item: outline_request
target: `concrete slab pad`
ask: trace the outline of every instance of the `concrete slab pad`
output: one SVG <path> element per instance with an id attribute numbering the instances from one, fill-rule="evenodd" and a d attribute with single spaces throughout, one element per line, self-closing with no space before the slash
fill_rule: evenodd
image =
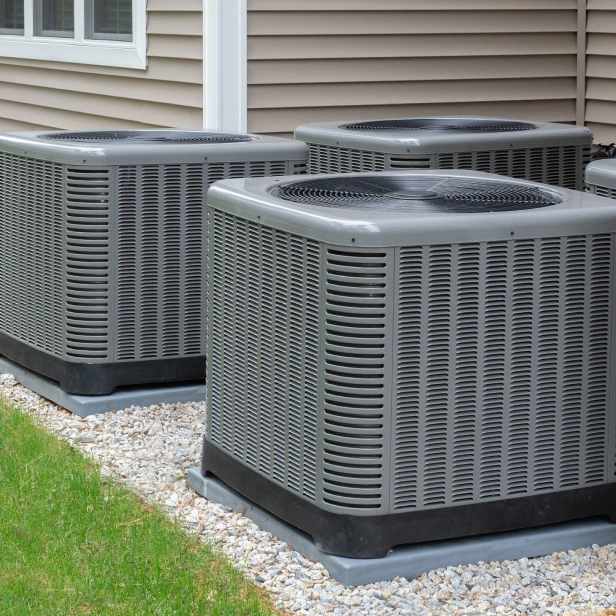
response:
<path id="1" fill-rule="evenodd" d="M 63 391 L 56 382 L 46 378 L 0 356 L 0 373 L 12 374 L 16 380 L 29 389 L 77 415 L 83 417 L 94 414 L 104 413 L 116 410 L 122 410 L 131 406 L 147 406 L 164 403 L 179 403 L 204 401 L 206 397 L 205 383 L 157 385 L 119 388 L 110 395 L 94 396 L 87 396 L 71 394 Z"/>
<path id="2" fill-rule="evenodd" d="M 309 536 L 259 507 L 213 476 L 202 477 L 199 467 L 188 470 L 189 486 L 204 497 L 242 513 L 254 521 L 258 526 L 284 541 L 294 550 L 321 563 L 335 579 L 348 586 L 356 586 L 388 580 L 398 577 L 413 578 L 430 570 L 452 566 L 535 557 L 555 552 L 573 550 L 591 546 L 616 543 L 616 525 L 605 519 L 596 518 L 534 528 L 459 539 L 396 547 L 383 559 L 354 559 L 335 556 L 321 552 Z"/>

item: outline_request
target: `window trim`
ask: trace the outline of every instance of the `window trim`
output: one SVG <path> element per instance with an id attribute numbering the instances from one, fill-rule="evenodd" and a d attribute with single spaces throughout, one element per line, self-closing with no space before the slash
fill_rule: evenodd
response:
<path id="1" fill-rule="evenodd" d="M 60 62 L 146 70 L 147 66 L 147 37 L 146 33 L 147 19 L 146 0 L 133 0 L 133 32 L 132 41 L 86 38 L 86 0 L 75 0 L 74 19 L 74 38 L 64 38 L 34 35 L 35 0 L 24 0 L 24 34 L 13 33 L 9 34 L 0 33 L 0 56 L 12 58 L 55 61 Z"/>

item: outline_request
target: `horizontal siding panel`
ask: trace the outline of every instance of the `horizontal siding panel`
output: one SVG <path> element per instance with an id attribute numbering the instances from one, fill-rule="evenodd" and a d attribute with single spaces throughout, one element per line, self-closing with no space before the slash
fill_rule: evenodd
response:
<path id="1" fill-rule="evenodd" d="M 162 126 L 195 127 L 195 120 L 201 122 L 202 110 L 198 109 L 155 103 L 133 99 L 122 99 L 98 95 L 43 88 L 37 86 L 5 83 L 1 86 L 2 100 L 39 106 L 43 108 L 52 108 L 81 113 L 86 109 L 90 115 L 100 116 L 109 118 L 109 127 L 114 126 L 115 120 L 125 120 L 133 122 L 143 122 L 145 118 L 149 124 Z"/>
<path id="2" fill-rule="evenodd" d="M 611 79 L 616 77 L 616 55 L 612 56 L 605 56 L 593 55 L 587 57 L 587 66 L 586 75 L 590 78 L 594 77 Z"/>
<path id="3" fill-rule="evenodd" d="M 249 8 L 253 11 L 276 11 L 283 10 L 291 12 L 305 11 L 307 5 L 313 10 L 330 12 L 335 11 L 362 10 L 374 12 L 392 10 L 438 10 L 458 12 L 468 10 L 490 10 L 494 9 L 512 11 L 524 9 L 577 9 L 577 0 L 509 0 L 505 2 L 501 0 L 412 0 L 377 0 L 309 0 L 309 2 L 298 2 L 294 5 L 292 0 L 249 0 Z M 593 0 L 597 2 L 610 2 L 613 0 Z"/>
<path id="4" fill-rule="evenodd" d="M 80 79 L 83 74 L 126 77 L 136 80 L 144 80 L 161 81 L 177 83 L 202 84 L 203 76 L 203 63 L 199 60 L 160 58 L 149 58 L 147 71 L 97 66 L 94 73 L 92 66 L 87 65 L 57 62 L 51 62 L 0 57 L 0 71 L 2 66 L 14 66 L 44 69 L 53 73 L 56 79 L 62 81 L 67 73 L 75 73 Z"/>
<path id="5" fill-rule="evenodd" d="M 598 11 L 589 11 L 587 19 L 587 31 L 589 34 L 596 33 L 616 33 L 616 10 L 600 10 Z"/>
<path id="6" fill-rule="evenodd" d="M 561 33 L 513 34 L 506 36 L 495 34 L 400 35 L 374 36 L 268 36 L 250 37 L 248 43 L 248 60 L 292 58 L 302 59 L 329 58 L 425 57 L 430 56 L 437 57 L 515 55 L 513 56 L 574 54 L 576 50 L 577 37 L 575 32 Z"/>
<path id="7" fill-rule="evenodd" d="M 45 126 L 55 129 L 93 130 L 101 130 L 113 128 L 121 129 L 142 128 L 153 128 L 157 125 L 118 119 L 112 120 L 106 117 L 76 112 L 72 110 L 65 110 L 58 108 L 44 107 L 33 104 L 26 104 L 3 99 L 0 103 L 0 119 L 6 125 L 7 121 L 26 122 L 33 124 L 43 121 Z M 6 128 L 10 131 L 15 129 Z"/>
<path id="8" fill-rule="evenodd" d="M 199 36 L 180 36 L 152 35 L 148 37 L 148 57 L 185 58 L 197 60 L 201 60 L 203 53 L 203 39 Z"/>
<path id="9" fill-rule="evenodd" d="M 249 85 L 274 84 L 290 84 L 333 83 L 399 81 L 407 82 L 470 79 L 505 79 L 532 77 L 538 78 L 571 77 L 576 76 L 576 57 L 571 55 L 470 57 L 448 58 L 447 63 L 437 57 L 376 59 L 372 58 L 361 59 L 271 60 L 253 60 L 248 65 L 248 81 Z"/>
<path id="10" fill-rule="evenodd" d="M 591 100 L 616 101 L 616 75 L 610 79 L 605 79 L 591 78 L 587 79 L 586 92 L 586 97 Z M 614 119 L 616 124 L 616 116 Z"/>
<path id="11" fill-rule="evenodd" d="M 302 3 L 285 0 L 248 0 L 248 76 L 249 131 L 288 135 L 298 124 L 310 122 L 396 117 L 418 115 L 476 114 L 569 122 L 575 121 L 577 30 L 577 0 L 466 0 L 460 3 L 449 0 L 306 0 Z"/>
<path id="12" fill-rule="evenodd" d="M 586 111 L 586 118 L 587 122 L 602 123 L 612 125 L 616 125 L 616 101 L 609 101 L 593 100 L 587 100 Z"/>
<path id="13" fill-rule="evenodd" d="M 148 34 L 172 35 L 177 36 L 202 36 L 203 28 L 202 12 L 185 12 L 175 11 L 173 12 L 150 12 L 147 25 L 147 30 Z"/>
<path id="14" fill-rule="evenodd" d="M 0 65 L 0 83 L 7 84 L 34 85 L 63 92 L 73 92 L 111 97 L 126 100 L 135 100 L 197 108 L 202 109 L 202 85 L 196 84 L 178 83 L 104 75 L 64 72 L 41 68 L 4 65 Z"/>
<path id="15" fill-rule="evenodd" d="M 497 88 L 492 81 L 483 79 L 459 81 L 457 80 L 434 82 L 347 84 L 321 84 L 252 86 L 249 90 L 249 105 L 251 109 L 275 107 L 283 99 L 285 107 L 330 107 L 332 99 L 340 106 L 351 106 L 362 100 L 363 105 L 376 106 L 387 100 L 387 104 L 400 105 L 410 101 L 414 104 L 431 103 L 496 102 L 516 100 L 557 100 L 570 98 L 575 88 L 575 80 L 571 78 L 500 80 Z"/>
<path id="16" fill-rule="evenodd" d="M 587 0 L 587 9 L 592 10 L 616 10 L 616 6 L 613 0 Z"/>
<path id="17" fill-rule="evenodd" d="M 5 118 L 0 118 L 0 133 L 20 131 L 18 132 L 30 131 L 53 130 L 54 127 L 45 125 L 25 122 L 17 120 L 13 120 Z"/>
<path id="18" fill-rule="evenodd" d="M 616 56 L 616 45 L 614 45 L 614 34 L 600 33 L 592 33 L 588 35 L 587 48 L 587 54 L 592 55 L 601 55 Z"/>
<path id="19" fill-rule="evenodd" d="M 381 11 L 377 12 L 357 11 L 331 12 L 313 11 L 291 12 L 286 11 L 255 13 L 251 15 L 248 32 L 251 36 L 272 35 L 347 35 L 410 34 L 491 33 L 560 32 L 575 31 L 577 15 L 576 11 L 516 11 L 504 17 L 502 11 L 451 11 L 445 12 L 423 11 Z"/>
<path id="20" fill-rule="evenodd" d="M 191 11 L 200 12 L 202 9 L 203 0 L 148 0 L 147 5 L 150 15 L 154 12 L 158 12 L 160 11 L 169 13 L 177 11 Z"/>
<path id="21" fill-rule="evenodd" d="M 433 104 L 416 105 L 411 103 L 403 105 L 392 105 L 364 106 L 357 104 L 351 107 L 286 108 L 256 109 L 250 111 L 249 130 L 256 133 L 275 134 L 292 132 L 297 126 L 304 123 L 315 122 L 354 120 L 358 121 L 379 118 L 391 118 L 413 116 L 440 115 L 494 115 L 529 120 L 563 122 L 572 122 L 575 118 L 575 99 L 564 100 L 510 101 L 496 103 L 490 102 Z"/>

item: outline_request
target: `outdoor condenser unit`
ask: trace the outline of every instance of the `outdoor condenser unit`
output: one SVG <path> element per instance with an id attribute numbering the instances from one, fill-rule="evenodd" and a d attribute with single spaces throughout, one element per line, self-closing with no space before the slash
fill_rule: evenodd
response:
<path id="1" fill-rule="evenodd" d="M 202 309 L 205 287 L 206 190 L 214 181 L 232 177 L 272 176 L 305 173 L 308 147 L 292 140 L 240 134 L 171 130 L 126 131 L 13 133 L 0 136 L 0 354 L 59 383 L 64 391 L 81 394 L 108 394 L 117 386 L 203 379 L 205 374 L 205 326 Z"/>
<path id="2" fill-rule="evenodd" d="M 295 138 L 304 141 L 310 145 L 309 169 L 311 173 L 339 173 L 418 169 L 465 169 L 482 171 L 579 190 L 583 190 L 584 168 L 591 158 L 592 132 L 586 127 L 542 122 L 530 122 L 507 119 L 472 117 L 433 117 L 353 122 L 332 122 L 299 126 L 295 132 Z"/>
<path id="3" fill-rule="evenodd" d="M 586 188 L 588 192 L 605 197 L 616 199 L 616 159 L 605 159 L 595 161 L 589 164 L 586 169 L 585 178 Z"/>
<path id="4" fill-rule="evenodd" d="M 207 196 L 210 225 L 208 347 L 208 421 L 201 468 L 276 515 L 311 535 L 323 551 L 349 557 L 383 557 L 392 546 L 522 528 L 599 515 L 616 516 L 616 414 L 613 409 L 614 282 L 616 202 L 580 192 L 467 171 L 414 171 L 408 172 L 233 180 L 217 184 Z"/>

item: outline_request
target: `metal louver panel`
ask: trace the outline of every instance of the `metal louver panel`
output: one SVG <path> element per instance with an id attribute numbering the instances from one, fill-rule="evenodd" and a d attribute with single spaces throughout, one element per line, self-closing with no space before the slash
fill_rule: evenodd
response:
<path id="1" fill-rule="evenodd" d="M 202 268 L 206 170 L 202 165 L 195 164 L 180 165 L 119 167 L 118 172 L 118 269 L 117 302 L 119 316 L 117 330 L 117 360 L 130 360 L 172 356 L 198 356 L 203 354 L 203 323 L 200 309 L 205 285 Z"/>
<path id="2" fill-rule="evenodd" d="M 605 186 L 593 185 L 588 185 L 587 188 L 588 191 L 596 195 L 608 198 L 616 198 L 616 191 L 613 189 Z"/>
<path id="3" fill-rule="evenodd" d="M 118 167 L 118 274 L 117 297 L 118 315 L 116 360 L 123 361 L 169 357 L 201 356 L 205 354 L 205 317 L 202 307 L 205 294 L 204 261 L 205 202 L 207 188 L 215 181 L 232 177 L 260 177 L 270 175 L 286 175 L 287 161 L 256 161 L 252 162 L 200 164 L 126 166 Z"/>
<path id="4" fill-rule="evenodd" d="M 210 210 L 209 219 L 212 235 L 209 261 L 211 294 L 217 298 L 210 306 L 208 333 L 209 354 L 208 371 L 209 439 L 265 476 L 310 500 L 315 500 L 316 479 L 319 342 L 319 319 L 321 260 L 320 244 L 313 241 Z"/>
<path id="5" fill-rule="evenodd" d="M 464 169 L 488 172 L 580 190 L 582 186 L 583 171 L 591 159 L 591 149 L 581 146 L 569 146 L 538 148 L 496 150 L 422 155 L 423 154 L 402 155 L 387 154 L 328 146 L 309 144 L 309 165 L 310 173 L 348 173 L 391 170 L 418 169 Z"/>
<path id="6" fill-rule="evenodd" d="M 0 330 L 17 339 L 42 349 L 60 358 L 64 353 L 63 335 L 65 314 L 63 301 L 64 257 L 63 245 L 64 207 L 63 197 L 64 177 L 62 165 L 0 152 L 0 298 Z"/>
<path id="7" fill-rule="evenodd" d="M 101 360 L 110 357 L 109 338 L 110 275 L 109 271 L 110 249 L 110 172 L 105 168 L 66 168 L 66 353 L 68 357 L 96 359 Z"/>
<path id="8" fill-rule="evenodd" d="M 391 347 L 391 329 L 385 326 L 390 319 L 392 291 L 388 271 L 393 262 L 393 250 L 358 250 L 329 248 L 327 252 L 325 327 L 323 403 L 323 502 L 338 508 L 346 509 L 377 510 L 386 508 L 389 489 L 385 482 L 389 471 L 388 454 L 389 419 L 385 415 L 391 403 L 387 374 L 391 374 L 391 359 L 387 349 Z"/>
<path id="9" fill-rule="evenodd" d="M 205 166 L 206 172 L 206 182 L 207 186 L 219 180 L 230 178 L 259 177 L 279 176 L 294 172 L 289 167 L 288 161 L 273 161 L 267 162 L 259 161 L 257 162 L 212 163 Z"/>
<path id="10" fill-rule="evenodd" d="M 345 173 L 358 172 L 381 171 L 386 170 L 385 155 L 380 153 L 328 146 L 309 144 L 309 173 Z"/>
<path id="11" fill-rule="evenodd" d="M 581 189 L 580 179 L 583 175 L 583 170 L 590 160 L 590 149 L 579 146 L 554 147 L 471 152 L 437 155 L 436 168 L 441 169 L 464 169 L 488 172 L 575 189 Z"/>
<path id="12" fill-rule="evenodd" d="M 609 442 L 607 377 L 609 362 L 613 243 L 611 234 L 423 247 L 399 249 L 397 317 L 393 491 L 391 505 L 395 512 L 518 496 L 599 484 L 608 478 L 608 458 L 613 459 L 613 444 Z"/>

